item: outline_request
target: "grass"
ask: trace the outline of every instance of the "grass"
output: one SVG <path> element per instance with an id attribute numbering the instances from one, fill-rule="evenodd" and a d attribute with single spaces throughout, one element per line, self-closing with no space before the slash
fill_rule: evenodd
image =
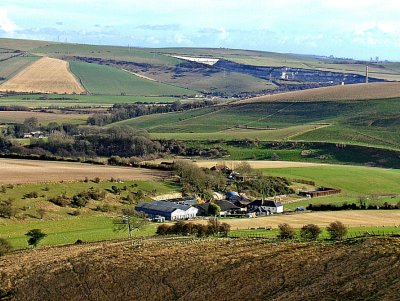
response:
<path id="1" fill-rule="evenodd" d="M 145 116 L 124 121 L 116 124 L 146 129 L 156 138 L 187 140 L 215 140 L 256 139 L 264 141 L 314 141 L 355 144 L 395 149 L 400 149 L 400 98 L 394 99 L 359 101 L 311 101 L 250 103 L 237 105 L 218 106 L 211 108 L 204 108 L 183 112 Z"/>
<path id="2" fill-rule="evenodd" d="M 113 218 L 110 216 L 91 216 L 89 217 L 73 217 L 66 219 L 60 220 L 40 221 L 26 221 L 10 223 L 6 225 L 2 225 L 0 229 L 0 237 L 5 238 L 9 241 L 15 249 L 28 248 L 26 233 L 32 229 L 40 229 L 48 235 L 40 242 L 40 246 L 45 246 L 65 244 L 70 244 L 75 242 L 79 239 L 86 242 L 126 238 L 128 237 L 127 231 L 114 231 Z M 145 236 L 154 235 L 156 227 L 153 223 L 136 233 L 136 236 Z"/>
<path id="3" fill-rule="evenodd" d="M 25 220 L 0 218 L 0 237 L 9 239 L 15 248 L 27 248 L 25 233 L 31 229 L 38 228 L 48 234 L 41 245 L 51 245 L 73 243 L 78 239 L 86 241 L 96 241 L 121 238 L 127 238 L 127 233 L 113 231 L 112 219 L 119 214 L 117 210 L 134 205 L 123 205 L 117 200 L 124 197 L 130 192 L 141 190 L 147 195 L 143 200 L 150 200 L 149 195 L 154 194 L 164 194 L 176 191 L 177 187 L 174 183 L 150 181 L 126 181 L 119 183 L 104 181 L 97 184 L 92 182 L 52 183 L 22 184 L 7 188 L 5 193 L 0 193 L 0 200 L 13 199 L 15 208 L 20 210 L 19 216 L 23 215 Z M 57 196 L 64 193 L 71 197 L 75 194 L 92 188 L 109 191 L 113 185 L 121 189 L 127 185 L 128 190 L 123 190 L 118 197 L 109 193 L 104 201 L 90 201 L 87 207 L 80 209 L 80 215 L 75 217 L 69 214 L 76 209 L 69 207 L 59 207 L 47 201 L 48 198 Z M 115 208 L 111 212 L 103 213 L 94 210 L 96 206 L 107 204 Z M 151 225 L 140 231 L 139 235 L 154 235 L 156 226 Z M 46 210 L 44 218 L 40 219 L 36 211 L 39 207 Z M 25 198 L 26 194 L 34 191 L 39 194 L 39 198 Z"/>
<path id="4" fill-rule="evenodd" d="M 17 111 L 0 111 L 0 123 L 6 124 L 13 123 L 23 123 L 25 119 L 29 118 L 34 117 L 38 119 L 39 123 L 44 124 L 51 122 L 65 123 L 80 124 L 86 124 L 86 120 L 92 115 L 88 114 L 73 114 L 51 113 L 39 112 Z"/>
<path id="5" fill-rule="evenodd" d="M 290 179 L 302 179 L 315 181 L 316 185 L 341 189 L 342 193 L 338 195 L 316 198 L 309 200 L 305 200 L 285 205 L 285 209 L 294 209 L 300 206 L 307 206 L 308 204 L 331 203 L 341 204 L 345 202 L 358 202 L 360 196 L 364 196 L 370 198 L 366 203 L 382 204 L 383 202 L 396 203 L 400 200 L 400 170 L 395 170 L 355 166 L 322 166 L 293 168 L 271 169 L 262 169 L 262 172 L 267 175 L 280 176 Z M 392 198 L 391 195 L 397 195 L 397 197 Z"/>
<path id="6" fill-rule="evenodd" d="M 113 95 L 120 95 L 124 93 L 127 95 L 146 96 L 171 96 L 196 95 L 195 91 L 175 86 L 147 80 L 118 69 L 108 66 L 79 62 L 71 62 L 70 65 L 71 71 L 78 77 L 85 88 L 92 94 Z"/>
<path id="7" fill-rule="evenodd" d="M 0 77 L 7 79 L 5 80 L 9 79 L 15 75 L 20 71 L 32 63 L 36 61 L 39 57 L 30 55 L 26 56 L 20 56 L 16 57 L 0 62 Z M 0 83 L 4 82 L 5 81 L 0 81 Z"/>

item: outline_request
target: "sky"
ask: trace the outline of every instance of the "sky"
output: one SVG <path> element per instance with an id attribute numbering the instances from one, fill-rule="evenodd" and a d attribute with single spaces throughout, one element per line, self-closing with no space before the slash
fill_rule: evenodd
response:
<path id="1" fill-rule="evenodd" d="M 219 47 L 241 49 L 249 49 L 288 53 L 309 54 L 360 59 L 367 59 L 378 57 L 382 60 L 393 60 L 400 61 L 400 0 L 338 0 L 334 1 L 298 0 L 153 0 L 110 0 L 106 1 L 100 0 L 55 0 L 51 1 L 37 0 L 0 0 L 0 37 L 35 39 L 65 42 L 146 47 Z"/>

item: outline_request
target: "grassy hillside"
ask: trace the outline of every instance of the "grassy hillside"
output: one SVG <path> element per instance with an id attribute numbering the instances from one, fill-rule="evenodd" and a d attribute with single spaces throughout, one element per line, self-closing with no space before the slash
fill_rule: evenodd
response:
<path id="1" fill-rule="evenodd" d="M 4 82 L 4 81 L 9 79 L 15 75 L 29 65 L 39 59 L 39 58 L 40 57 L 28 55 L 30 56 L 21 56 L 10 58 L 6 60 L 2 61 L 0 61 L 0 78 L 5 78 L 1 80 L 0 79 L 0 83 Z"/>
<path id="2" fill-rule="evenodd" d="M 316 101 L 339 100 L 355 100 L 378 99 L 393 98 L 400 97 L 400 83 L 395 82 L 393 83 L 380 83 L 358 84 L 340 86 L 326 87 L 278 94 L 274 95 L 270 95 L 247 99 L 238 102 L 242 103 L 262 102 L 275 101 Z"/>
<path id="3" fill-rule="evenodd" d="M 167 53 L 183 55 L 203 56 L 208 57 L 219 58 L 235 62 L 241 64 L 256 66 L 280 67 L 284 66 L 294 68 L 308 69 L 365 75 L 365 66 L 367 62 L 361 62 L 353 60 L 337 59 L 301 55 L 248 50 L 228 49 L 212 49 L 190 48 L 169 48 L 165 49 L 156 49 L 160 53 Z M 374 63 L 368 62 L 369 67 L 369 73 L 371 77 L 388 80 L 400 80 L 400 71 L 398 67 L 398 63 L 392 62 L 384 62 Z"/>
<path id="4" fill-rule="evenodd" d="M 71 70 L 80 80 L 84 87 L 92 94 L 115 95 L 119 95 L 124 93 L 128 95 L 143 95 L 150 96 L 163 95 L 167 96 L 172 95 L 193 95 L 197 92 L 174 86 L 147 80 L 112 67 L 78 62 L 71 62 L 70 64 Z"/>
<path id="5" fill-rule="evenodd" d="M 397 300 L 400 274 L 399 260 L 399 239 L 390 239 L 369 239 L 328 245 L 309 243 L 298 244 L 294 243 L 270 244 L 263 240 L 247 240 L 243 239 L 227 240 L 168 242 L 147 241 L 131 243 L 125 242 L 43 249 L 35 251 L 35 256 L 29 251 L 6 256 L 0 263 L 2 273 L 0 277 L 1 292 L 11 300 L 48 300 L 52 299 L 67 300 L 91 299 L 96 300 L 119 300 L 124 297 L 133 300 L 286 300 Z"/>
<path id="6" fill-rule="evenodd" d="M 325 141 L 341 143 L 358 144 L 400 149 L 400 123 L 400 98 L 395 99 L 360 101 L 290 101 L 255 103 L 247 103 L 198 109 L 184 112 L 145 116 L 124 121 L 116 124 L 147 129 L 156 138 L 172 138 L 186 140 L 201 140 L 220 139 L 224 140 L 241 139 L 278 140 L 311 141 Z"/>

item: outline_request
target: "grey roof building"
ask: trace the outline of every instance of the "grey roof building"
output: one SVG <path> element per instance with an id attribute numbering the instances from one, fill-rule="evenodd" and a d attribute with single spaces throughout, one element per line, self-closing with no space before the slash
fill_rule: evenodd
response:
<path id="1" fill-rule="evenodd" d="M 191 206 L 178 204 L 170 202 L 160 201 L 156 201 L 148 203 L 145 202 L 141 203 L 135 207 L 135 210 L 146 213 L 150 218 L 154 218 L 160 216 L 162 216 L 169 220 L 178 220 L 192 218 L 196 217 L 198 210 L 197 208 Z"/>

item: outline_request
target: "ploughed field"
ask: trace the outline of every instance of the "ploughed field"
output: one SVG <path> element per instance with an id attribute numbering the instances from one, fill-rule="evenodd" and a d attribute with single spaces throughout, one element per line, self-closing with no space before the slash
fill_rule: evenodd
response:
<path id="1" fill-rule="evenodd" d="M 236 239 L 202 240 L 182 238 L 170 240 L 147 240 L 128 242 L 100 243 L 28 250 L 6 255 L 0 262 L 0 295 L 8 300 L 145 300 L 325 300 L 398 300 L 398 293 L 400 289 L 400 240 L 396 238 L 374 238 L 330 244 L 312 243 L 272 243 L 267 240 Z"/>
<path id="2" fill-rule="evenodd" d="M 30 65 L 24 69 L 7 81 L 0 85 L 0 91 L 30 92 L 49 93 L 64 93 L 71 94 L 75 93 L 78 94 L 86 92 L 80 83 L 70 71 L 68 62 L 61 60 L 47 57 L 43 57 Z"/>
<path id="3" fill-rule="evenodd" d="M 113 177 L 117 179 L 130 180 L 147 180 L 158 179 L 167 175 L 167 172 L 125 167 L 116 167 L 76 163 L 58 162 L 31 160 L 7 159 L 0 159 L 0 184 L 36 183 L 44 182 L 73 181 L 82 180 L 86 177 L 90 178 L 97 177 L 101 179 L 109 179 Z"/>

